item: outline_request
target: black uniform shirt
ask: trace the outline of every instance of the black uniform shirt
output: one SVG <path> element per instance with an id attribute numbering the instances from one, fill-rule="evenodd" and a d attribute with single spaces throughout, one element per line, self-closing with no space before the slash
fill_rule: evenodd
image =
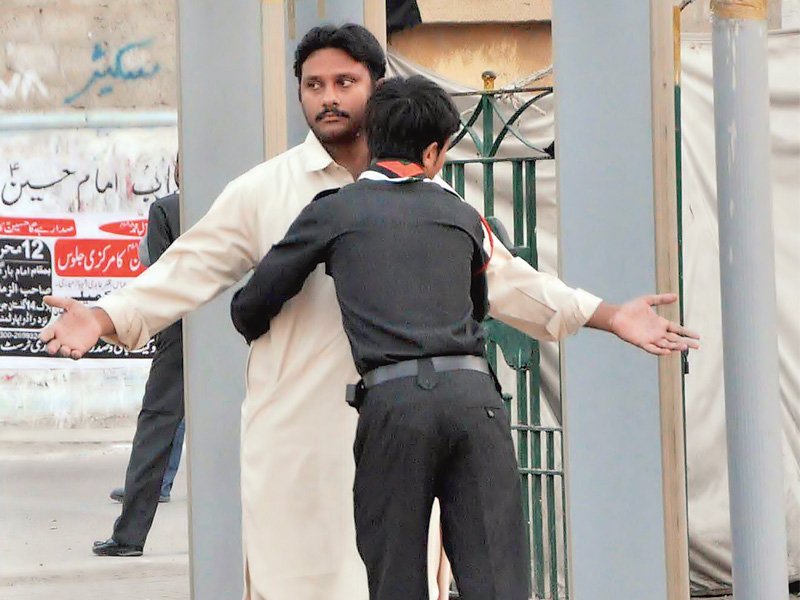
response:
<path id="1" fill-rule="evenodd" d="M 294 221 L 283 240 L 276 244 L 260 262 L 250 280 L 234 297 L 230 310 L 235 327 L 250 342 L 268 331 L 270 320 L 278 314 L 283 304 L 300 291 L 305 280 L 319 263 L 326 263 L 326 272 L 333 277 L 344 324 L 358 372 L 362 374 L 377 367 L 410 359 L 446 355 L 484 355 L 485 332 L 480 324 L 488 311 L 482 224 L 479 214 L 457 196 L 431 181 L 413 180 L 400 183 L 362 179 L 334 193 L 320 194 Z"/>

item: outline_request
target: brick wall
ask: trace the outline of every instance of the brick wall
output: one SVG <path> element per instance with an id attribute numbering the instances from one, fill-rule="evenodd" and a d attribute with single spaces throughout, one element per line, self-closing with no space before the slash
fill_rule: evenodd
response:
<path id="1" fill-rule="evenodd" d="M 10 111 L 96 109 L 102 108 L 151 110 L 176 108 L 177 93 L 174 0 L 3 0 L 0 4 L 0 110 Z"/>

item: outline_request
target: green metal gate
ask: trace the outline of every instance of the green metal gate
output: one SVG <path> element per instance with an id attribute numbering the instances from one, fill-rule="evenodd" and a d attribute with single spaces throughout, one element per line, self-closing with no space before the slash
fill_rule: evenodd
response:
<path id="1" fill-rule="evenodd" d="M 490 363 L 497 371 L 500 356 L 513 373 L 515 387 L 514 394 L 503 394 L 511 419 L 522 487 L 522 503 L 527 526 L 531 573 L 531 596 L 537 599 L 568 599 L 564 474 L 560 459 L 563 447 L 562 427 L 542 425 L 542 404 L 539 345 L 536 341 L 497 321 L 489 319 L 486 324 L 489 335 L 487 352 Z M 444 178 L 466 199 L 467 167 L 475 165 L 482 183 L 484 215 L 488 217 L 495 215 L 495 169 L 500 165 L 510 165 L 513 209 L 512 237 L 508 242 L 511 252 L 538 269 L 536 218 L 536 181 L 537 163 L 553 159 L 552 146 L 545 149 L 534 147 L 515 130 L 520 118 L 535 103 L 552 94 L 552 88 L 546 87 L 496 91 L 493 87 L 494 75 L 488 72 L 484 74 L 485 91 L 453 95 L 454 97 L 477 96 L 477 104 L 469 112 L 462 129 L 453 141 L 453 146 L 469 135 L 478 151 L 475 158 L 448 161 L 443 172 Z M 503 118 L 498 96 L 511 94 L 531 95 L 508 119 Z M 498 153 L 509 132 L 526 146 L 525 157 L 498 157 Z M 559 572 L 563 578 L 559 589 Z"/>

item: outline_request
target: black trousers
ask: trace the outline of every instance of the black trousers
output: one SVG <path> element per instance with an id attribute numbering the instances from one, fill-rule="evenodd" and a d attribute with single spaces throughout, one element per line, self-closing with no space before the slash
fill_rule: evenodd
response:
<path id="1" fill-rule="evenodd" d="M 437 372 L 434 389 L 423 389 L 414 377 L 396 379 L 368 389 L 361 408 L 354 450 L 356 469 L 354 488 L 355 518 L 358 548 L 367 569 L 371 600 L 427 600 L 426 551 L 430 514 L 434 496 L 440 500 L 444 543 L 462 600 L 528 600 L 528 557 L 521 502 L 520 484 L 507 414 L 490 376 L 474 371 Z"/>
<path id="2" fill-rule="evenodd" d="M 125 492 L 121 514 L 114 524 L 113 539 L 121 544 L 143 546 L 155 516 L 163 478 L 166 470 L 176 430 L 184 416 L 183 358 L 180 324 L 178 323 L 165 330 L 158 339 L 156 352 L 146 385 L 125 479 Z"/>

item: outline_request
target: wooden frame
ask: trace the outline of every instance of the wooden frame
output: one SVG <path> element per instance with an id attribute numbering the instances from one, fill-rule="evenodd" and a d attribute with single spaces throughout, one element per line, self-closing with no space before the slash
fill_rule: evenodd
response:
<path id="1" fill-rule="evenodd" d="M 661 0 L 651 0 L 652 91 L 653 133 L 653 193 L 655 212 L 656 282 L 658 293 L 677 292 L 679 288 L 678 231 L 678 218 L 675 119 L 675 100 L 676 70 L 680 69 L 674 45 L 680 43 L 680 10 Z M 687 516 L 685 437 L 681 355 L 673 355 L 659 360 L 659 390 L 661 414 L 661 439 L 665 545 L 667 577 L 667 596 L 669 600 L 689 600 L 688 528 Z M 678 303 L 660 308 L 660 314 L 673 321 L 680 321 L 680 310 Z M 676 32 L 674 25 L 676 13 L 678 28 Z"/>

